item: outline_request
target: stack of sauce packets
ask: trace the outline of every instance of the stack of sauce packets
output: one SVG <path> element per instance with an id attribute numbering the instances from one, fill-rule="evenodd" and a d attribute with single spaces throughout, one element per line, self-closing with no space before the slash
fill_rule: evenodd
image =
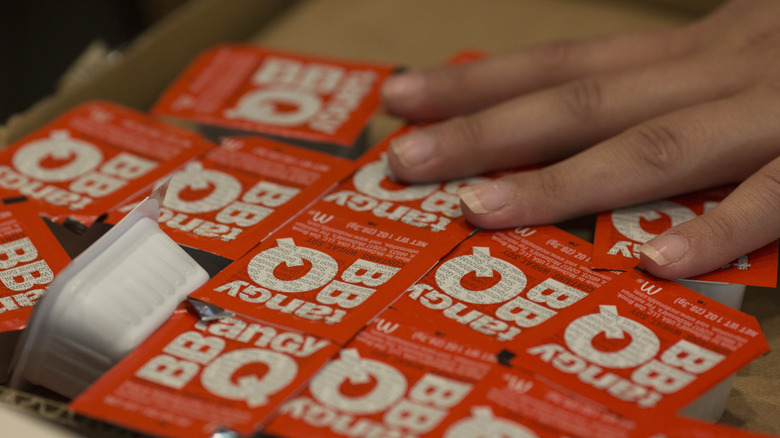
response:
<path id="1" fill-rule="evenodd" d="M 519 349 L 512 362 L 512 371 L 503 371 L 503 381 L 489 376 L 475 390 L 476 395 L 464 404 L 472 406 L 473 425 L 464 420 L 442 426 L 435 436 L 478 436 L 472 426 L 479 426 L 479 430 L 509 430 L 512 422 L 521 424 L 536 433 L 526 436 L 577 436 L 684 437 L 754 436 L 749 433 L 722 426 L 702 423 L 680 416 L 681 409 L 706 395 L 707 390 L 768 350 L 768 346 L 753 318 L 672 282 L 655 279 L 635 270 L 620 275 L 590 295 L 560 313 L 545 329 L 528 332 L 514 347 Z M 557 405 L 562 410 L 577 408 L 565 416 L 551 415 L 550 410 Z M 540 387 L 556 392 L 533 396 Z M 483 403 L 492 409 L 484 412 L 478 409 Z M 540 424 L 540 419 L 547 419 L 546 424 Z M 520 377 L 511 377 L 517 371 Z"/>
<path id="2" fill-rule="evenodd" d="M 392 138 L 412 128 L 404 128 L 377 145 L 355 164 L 356 172 L 319 200 L 301 196 L 310 187 L 276 176 L 270 198 L 253 191 L 220 190 L 223 204 L 204 215 L 191 209 L 225 183 L 247 169 L 253 147 L 284 153 L 284 145 L 260 146 L 258 139 L 230 138 L 211 154 L 181 169 L 160 224 L 183 244 L 236 260 L 189 296 L 235 315 L 211 320 L 199 318 L 190 304 L 183 304 L 160 330 L 69 405 L 78 413 L 147 433 L 169 436 L 208 436 L 221 431 L 279 436 L 441 436 L 460 438 L 496 434 L 524 437 L 571 436 L 685 436 L 720 437 L 738 431 L 715 425 L 707 425 L 679 416 L 679 410 L 769 348 L 753 318 L 672 282 L 658 280 L 633 269 L 636 259 L 619 267 L 627 273 L 593 269 L 594 246 L 551 226 L 475 232 L 461 217 L 456 189 L 469 181 L 409 186 L 392 181 L 383 157 Z M 223 45 L 200 56 L 156 104 L 155 114 L 192 123 L 213 136 L 256 133 L 354 159 L 362 153 L 359 137 L 378 102 L 378 84 L 393 69 L 291 54 L 252 46 Z M 217 220 L 227 208 L 232 222 L 257 217 L 274 202 L 289 197 L 288 184 L 301 192 L 294 206 L 269 213 L 261 231 Z M 247 235 L 262 242 L 251 248 L 237 242 Z M 659 430 L 659 417 L 669 421 L 669 429 Z M 283 156 L 263 153 L 263 163 Z M 465 53 L 463 63 L 483 55 Z"/>
<path id="3" fill-rule="evenodd" d="M 279 435 L 346 436 L 355 431 L 383 431 L 405 436 L 476 436 L 488 430 L 526 436 L 646 436 L 661 416 L 675 422 L 674 436 L 691 428 L 707 437 L 723 436 L 725 428 L 699 424 L 676 415 L 681 408 L 769 348 L 753 318 L 672 282 L 659 280 L 635 270 L 620 274 L 589 270 L 591 245 L 550 226 L 478 233 L 465 241 L 352 341 L 344 342 L 353 315 L 345 312 L 368 301 L 383 284 L 389 284 L 398 271 L 377 267 L 376 245 L 370 261 L 341 258 L 363 233 L 400 235 L 398 230 L 361 231 L 359 214 L 353 213 L 348 228 L 337 229 L 339 210 L 327 203 L 339 201 L 356 212 L 371 211 L 373 227 L 411 211 L 411 205 L 386 205 L 358 190 L 370 179 L 383 191 L 398 187 L 374 174 L 359 175 L 377 165 L 380 147 L 354 176 L 192 295 L 208 302 L 211 295 L 249 304 L 224 306 L 244 315 L 221 322 L 207 333 L 252 344 L 251 350 L 287 347 L 289 352 L 328 351 L 339 355 L 312 356 L 306 374 L 268 380 L 269 353 L 234 353 L 247 362 L 217 358 L 224 342 L 186 332 L 196 319 L 176 329 L 166 327 L 72 404 L 77 411 L 138 430 L 177 436 L 206 436 L 221 428 L 244 430 L 248 423 Z M 203 386 L 222 403 L 230 403 L 245 414 L 220 415 L 218 420 L 189 419 L 141 401 L 153 388 L 155 398 L 193 400 Z M 240 370 L 236 363 L 265 364 L 262 372 Z M 438 196 L 418 204 L 417 218 L 425 205 L 443 207 Z M 249 389 L 255 382 L 280 383 L 253 389 L 264 397 L 253 398 Z M 468 375 L 431 375 L 448 367 Z M 296 398 L 289 399 L 311 375 L 309 386 Z M 549 414 L 566 410 L 565 420 Z M 439 223 L 434 216 L 425 216 L 429 225 Z M 469 228 L 462 226 L 456 236 L 464 237 Z M 283 342 L 274 337 L 268 333 L 285 333 Z M 156 415 L 166 421 L 147 424 Z M 298 239 L 311 244 L 317 248 L 296 244 Z M 335 309 L 345 311 L 328 321 Z M 428 187 L 426 200 L 436 191 Z"/>
<path id="4" fill-rule="evenodd" d="M 244 256 L 228 266 L 190 296 L 234 313 L 252 327 L 271 327 L 286 334 L 277 341 L 288 348 L 296 344 L 308 348 L 321 343 L 343 347 L 370 321 L 416 281 L 454 246 L 474 231 L 463 220 L 456 191 L 464 182 L 409 187 L 388 179 L 386 165 L 382 158 L 392 135 L 358 162 L 359 170 L 323 198 L 304 210 Z M 217 361 L 216 356 L 198 356 L 200 366 L 186 365 L 171 352 L 181 351 L 178 347 L 167 347 L 173 338 L 189 329 L 169 322 L 153 337 L 75 400 L 72 406 L 78 412 L 147 432 L 160 433 L 159 429 L 151 430 L 147 423 L 156 416 L 174 418 L 179 415 L 156 405 L 153 410 L 144 404 L 119 402 L 109 410 L 102 403 L 110 403 L 118 383 L 149 368 L 160 374 L 196 373 L 203 366 L 198 385 L 218 389 L 210 392 L 219 399 L 238 400 L 257 428 L 269 419 L 271 413 L 308 377 L 302 373 L 288 379 L 266 378 L 267 353 L 252 353 L 246 360 L 246 374 L 239 378 L 230 377 L 239 370 L 226 365 L 208 367 Z M 230 429 L 247 427 L 245 423 L 224 415 L 222 423 L 209 422 L 197 435 L 189 428 L 186 433 L 169 421 L 165 434 L 179 436 L 207 436 L 224 426 Z M 197 391 L 190 393 L 185 384 L 157 388 L 156 396 L 179 401 L 197 399 Z M 253 382 L 259 380 L 270 383 L 262 399 L 246 401 L 252 385 L 240 388 L 240 381 Z M 208 342 L 199 338 L 191 340 L 191 349 Z M 169 355 L 150 366 L 149 361 L 161 354 Z M 264 370 L 253 370 L 250 364 L 264 364 Z M 236 339 L 249 339 L 249 333 Z"/>
<path id="5" fill-rule="evenodd" d="M 416 281 L 453 247 L 474 231 L 463 219 L 456 191 L 463 182 L 410 186 L 392 182 L 383 156 L 392 135 L 362 158 L 355 173 L 318 202 L 307 208 L 241 259 L 232 264 L 190 296 L 247 317 L 323 336 L 342 345 Z"/>
<path id="6" fill-rule="evenodd" d="M 534 401 L 536 419 L 520 413 L 527 404 L 518 393 L 516 402 L 498 394 L 500 383 L 482 381 L 479 385 L 492 385 L 495 398 L 505 417 L 482 413 L 468 426 L 444 422 L 455 429 L 440 427 L 431 437 L 453 432 L 454 436 L 477 436 L 479 430 L 514 430 L 510 420 L 524 419 L 522 423 L 541 436 L 553 436 L 541 432 L 555 430 L 578 436 L 639 436 L 661 415 L 673 416 L 707 391 L 769 348 L 754 318 L 672 282 L 656 279 L 636 271 L 621 273 L 590 270 L 591 245 L 550 225 L 509 230 L 482 231 L 463 242 L 391 306 L 395 309 L 419 317 L 422 327 L 435 330 L 446 339 L 475 343 L 496 354 L 500 363 L 526 376 L 520 378 L 528 389 L 553 382 L 568 405 L 594 403 L 589 409 L 596 416 L 580 426 L 570 417 L 565 424 L 553 421 L 541 426 L 539 420 L 550 406 L 543 409 Z M 466 400 L 464 405 L 473 405 L 477 400 Z"/>
<path id="7" fill-rule="evenodd" d="M 4 382 L 20 329 L 26 327 L 33 308 L 50 282 L 70 261 L 71 249 L 77 252 L 79 236 L 59 224 L 74 221 L 85 228 L 114 206 L 187 161 L 204 153 L 215 146 L 199 135 L 161 122 L 153 117 L 109 102 L 93 101 L 76 107 L 34 132 L 10 145 L 0 153 L 0 197 L 5 199 L 24 197 L 26 202 L 4 206 L 1 210 L 4 255 L 0 255 L 4 284 L 9 290 L 3 293 L 1 314 L 3 329 L 1 372 Z M 50 230 L 61 232 L 55 239 Z"/>

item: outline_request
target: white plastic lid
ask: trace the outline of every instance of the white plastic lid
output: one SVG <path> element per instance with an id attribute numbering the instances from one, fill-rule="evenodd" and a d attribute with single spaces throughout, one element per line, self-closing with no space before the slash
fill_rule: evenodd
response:
<path id="1" fill-rule="evenodd" d="M 142 202 L 123 219 L 64 268 L 48 286 L 46 296 L 40 300 L 29 321 L 15 352 L 11 387 L 20 388 L 27 383 L 40 385 L 70 398 L 75 397 L 161 326 L 188 295 L 208 280 L 208 274 L 158 226 L 157 222 L 164 193 L 164 187 Z"/>

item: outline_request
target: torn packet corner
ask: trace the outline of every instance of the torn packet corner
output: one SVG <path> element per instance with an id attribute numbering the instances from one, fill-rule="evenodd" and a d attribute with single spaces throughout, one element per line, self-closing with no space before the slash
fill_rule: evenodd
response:
<path id="1" fill-rule="evenodd" d="M 29 384 L 40 385 L 67 397 L 75 397 L 138 345 L 166 321 L 187 295 L 208 280 L 208 274 L 177 244 L 158 227 L 157 220 L 161 207 L 155 198 L 147 198 L 115 226 L 77 257 L 50 283 L 46 294 L 34 311 L 13 358 L 11 387 L 22 388 Z"/>
<path id="2" fill-rule="evenodd" d="M 193 298 L 189 298 L 189 302 L 197 313 L 201 321 L 209 322 L 226 318 L 234 317 L 235 313 L 223 309 L 215 305 L 199 300 Z"/>

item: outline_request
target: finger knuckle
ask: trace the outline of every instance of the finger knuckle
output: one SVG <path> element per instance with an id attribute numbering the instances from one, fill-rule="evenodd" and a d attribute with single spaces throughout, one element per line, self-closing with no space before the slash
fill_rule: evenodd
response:
<path id="1" fill-rule="evenodd" d="M 575 43 L 571 40 L 558 40 L 546 44 L 531 52 L 534 57 L 534 62 L 540 69 L 547 70 L 553 69 L 558 70 L 562 69 L 569 61 L 572 55 L 575 51 Z"/>
<path id="2" fill-rule="evenodd" d="M 635 138 L 636 147 L 634 149 L 635 156 L 638 161 L 637 164 L 643 168 L 647 168 L 664 173 L 670 171 L 675 164 L 679 162 L 679 158 L 684 152 L 685 144 L 681 133 L 676 129 L 666 124 L 660 123 L 647 123 L 636 127 L 631 133 Z"/>
<path id="3" fill-rule="evenodd" d="M 702 27 L 701 22 L 692 22 L 687 24 L 663 33 L 657 41 L 662 45 L 663 54 L 667 57 L 671 57 L 689 54 L 698 51 L 704 42 L 709 40 L 707 29 Z"/>
<path id="4" fill-rule="evenodd" d="M 560 201 L 564 199 L 565 197 L 566 184 L 562 177 L 559 173 L 552 171 L 547 168 L 543 168 L 536 173 L 538 180 L 538 185 L 539 189 L 545 198 L 551 200 Z"/>
<path id="5" fill-rule="evenodd" d="M 771 193 L 775 196 L 775 200 L 780 202 L 780 162 L 778 162 L 776 166 L 768 167 L 765 172 L 762 172 L 758 175 L 765 180 L 769 188 Z"/>
<path id="6" fill-rule="evenodd" d="M 587 121 L 593 119 L 603 105 L 604 95 L 604 89 L 602 83 L 599 79 L 591 77 L 586 77 L 574 81 L 564 86 L 561 91 L 562 102 L 565 110 L 574 117 L 578 119 Z"/>
<path id="7" fill-rule="evenodd" d="M 732 241 L 737 234 L 739 219 L 733 215 L 720 213 L 722 214 L 707 214 L 700 217 L 703 235 L 709 240 L 716 243 L 724 243 Z"/>
<path id="8" fill-rule="evenodd" d="M 475 117 L 462 116 L 451 119 L 452 126 L 454 127 L 454 135 L 458 136 L 459 140 L 458 143 L 463 143 L 470 146 L 482 144 L 485 138 L 485 134 L 483 126 Z"/>
<path id="9" fill-rule="evenodd" d="M 763 169 L 755 174 L 752 182 L 755 187 L 754 193 L 761 194 L 762 199 L 758 201 L 767 208 L 773 210 L 773 214 L 780 214 L 780 160 L 776 160 L 778 165 L 772 166 L 767 166 Z"/>
<path id="10" fill-rule="evenodd" d="M 759 27 L 745 33 L 737 47 L 738 53 L 749 54 L 755 52 L 762 53 L 767 50 L 771 50 L 774 51 L 780 39 L 780 30 L 774 26 Z"/>
<path id="11" fill-rule="evenodd" d="M 446 90 L 445 92 L 449 94 L 453 90 L 459 90 L 469 86 L 469 65 L 458 65 L 449 66 L 446 69 L 442 68 L 434 71 L 430 78 L 430 82 L 436 86 L 438 90 Z"/>

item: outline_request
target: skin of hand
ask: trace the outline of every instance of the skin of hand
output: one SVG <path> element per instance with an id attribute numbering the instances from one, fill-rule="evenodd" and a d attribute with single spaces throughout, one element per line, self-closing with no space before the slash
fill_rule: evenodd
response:
<path id="1" fill-rule="evenodd" d="M 385 81 L 381 95 L 386 112 L 412 120 L 440 121 L 394 139 L 387 157 L 391 170 L 400 181 L 421 182 L 459 178 L 491 171 L 540 166 L 537 170 L 518 172 L 494 181 L 477 184 L 459 191 L 464 214 L 472 224 L 486 228 L 503 228 L 545 224 L 721 185 L 739 183 L 736 189 L 716 207 L 705 214 L 669 229 L 640 248 L 642 266 L 662 278 L 683 278 L 709 272 L 780 237 L 780 4 L 775 0 L 733 0 L 699 20 L 682 27 L 658 31 L 602 36 L 583 40 L 554 42 L 465 64 L 437 67 L 400 74 Z"/>

